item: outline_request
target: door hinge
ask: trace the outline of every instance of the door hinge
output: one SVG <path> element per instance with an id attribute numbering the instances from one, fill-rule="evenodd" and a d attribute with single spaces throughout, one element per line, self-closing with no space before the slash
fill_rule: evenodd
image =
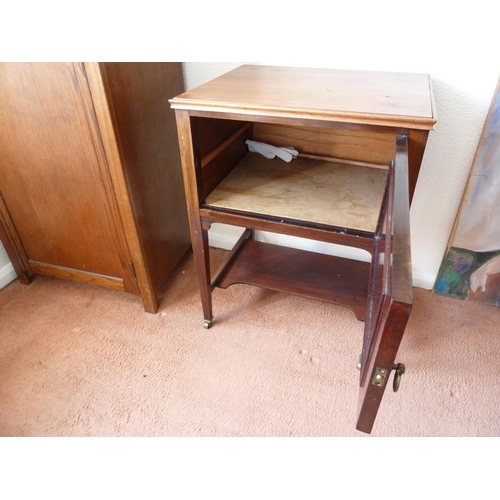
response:
<path id="1" fill-rule="evenodd" d="M 137 276 L 136 275 L 134 263 L 131 260 L 129 263 L 132 274 L 135 280 L 136 278 L 137 280 Z"/>

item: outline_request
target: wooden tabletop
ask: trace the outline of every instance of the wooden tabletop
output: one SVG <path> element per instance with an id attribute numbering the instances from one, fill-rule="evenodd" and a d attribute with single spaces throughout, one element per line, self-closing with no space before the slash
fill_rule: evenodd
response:
<path id="1" fill-rule="evenodd" d="M 201 112 L 226 113 L 289 117 L 412 128 L 430 130 L 437 121 L 430 77 L 424 74 L 323 69 L 247 65 L 243 65 L 194 89 L 188 91 L 169 101 L 174 108 Z"/>

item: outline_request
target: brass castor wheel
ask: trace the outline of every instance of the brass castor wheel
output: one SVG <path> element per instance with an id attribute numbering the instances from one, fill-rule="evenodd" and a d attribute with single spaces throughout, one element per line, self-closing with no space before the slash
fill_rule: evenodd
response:
<path id="1" fill-rule="evenodd" d="M 208 320 L 204 320 L 204 327 L 205 329 L 209 329 L 211 327 L 212 323 L 212 321 Z"/>

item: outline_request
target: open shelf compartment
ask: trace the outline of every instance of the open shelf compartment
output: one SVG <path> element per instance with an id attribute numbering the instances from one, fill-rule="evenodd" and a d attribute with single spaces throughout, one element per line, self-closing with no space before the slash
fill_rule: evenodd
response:
<path id="1" fill-rule="evenodd" d="M 293 294 L 337 304 L 350 308 L 359 320 L 364 321 L 366 316 L 367 296 L 370 267 L 370 263 L 359 261 L 256 241 L 250 238 L 252 232 L 247 230 L 241 237 L 223 265 L 213 278 L 212 287 L 226 288 L 233 284 L 242 283 Z"/>
<path id="2" fill-rule="evenodd" d="M 387 179 L 387 169 L 352 165 L 330 161 L 309 159 L 300 157 L 288 163 L 277 158 L 270 160 L 257 153 L 248 153 L 206 198 L 205 206 L 273 216 L 285 219 L 317 223 L 329 226 L 353 229 L 373 233 L 376 227 Z"/>

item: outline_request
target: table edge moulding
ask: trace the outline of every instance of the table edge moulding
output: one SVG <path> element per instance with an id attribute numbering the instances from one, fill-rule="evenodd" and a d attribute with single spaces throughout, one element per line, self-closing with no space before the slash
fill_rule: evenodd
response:
<path id="1" fill-rule="evenodd" d="M 359 360 L 359 395 L 356 429 L 371 433 L 391 371 L 395 371 L 393 387 L 396 392 L 405 369 L 402 363 L 396 364 L 396 356 L 412 306 L 412 291 L 409 210 L 429 133 L 437 122 L 430 75 L 403 73 L 244 65 L 168 101 L 175 110 L 190 228 L 205 327 L 213 326 L 212 292 L 215 287 L 225 288 L 237 282 L 300 295 L 349 307 L 365 325 Z M 370 254 L 369 262 L 311 252 L 258 241 L 254 237 L 254 231 L 263 231 L 363 249 Z M 211 273 L 208 231 L 214 222 L 242 227 L 243 233 L 217 272 Z M 259 144 L 279 153 L 276 157 L 250 149 L 250 144 Z"/>

